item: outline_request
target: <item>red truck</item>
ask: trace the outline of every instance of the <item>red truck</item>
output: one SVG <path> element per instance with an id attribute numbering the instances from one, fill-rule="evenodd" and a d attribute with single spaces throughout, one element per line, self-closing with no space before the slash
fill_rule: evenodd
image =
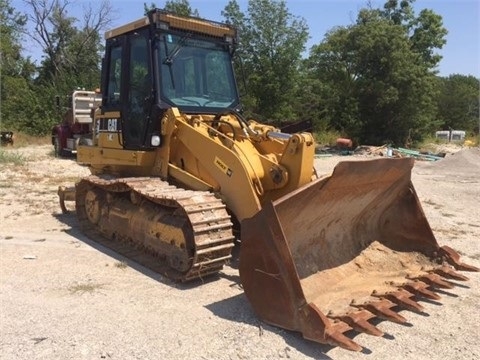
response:
<path id="1" fill-rule="evenodd" d="M 91 137 L 93 122 L 93 111 L 101 102 L 101 94 L 92 91 L 78 90 L 72 93 L 68 109 L 63 117 L 62 123 L 55 125 L 52 130 L 52 145 L 54 146 L 55 156 L 60 157 L 66 157 L 75 155 L 77 150 L 77 146 L 83 138 Z M 59 107 L 59 99 L 57 96 L 57 104 Z"/>

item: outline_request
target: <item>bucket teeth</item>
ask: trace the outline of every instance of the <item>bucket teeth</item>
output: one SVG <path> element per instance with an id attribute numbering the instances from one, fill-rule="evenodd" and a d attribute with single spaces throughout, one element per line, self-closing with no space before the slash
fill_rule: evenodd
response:
<path id="1" fill-rule="evenodd" d="M 455 267 L 456 270 L 475 272 L 479 272 L 480 270 L 480 269 L 474 266 L 466 264 L 460 261 L 460 256 L 456 251 L 451 248 L 447 246 L 443 246 L 439 249 L 441 250 L 441 255 L 445 257 L 448 263 Z"/>
<path id="2" fill-rule="evenodd" d="M 450 289 L 454 287 L 454 284 L 445 279 L 441 276 L 435 273 L 431 273 L 423 275 L 413 278 L 411 279 L 414 280 L 418 280 L 428 284 L 429 285 L 433 287 L 439 288 Z"/>
<path id="3" fill-rule="evenodd" d="M 346 323 L 337 319 L 331 320 L 321 312 L 315 304 L 310 303 L 302 308 L 302 333 L 304 338 L 323 343 L 327 343 L 333 346 L 339 346 L 345 349 L 353 351 L 360 351 L 364 348 L 343 334 L 353 329 Z"/>
<path id="4" fill-rule="evenodd" d="M 366 310 L 357 311 L 338 316 L 332 316 L 331 318 L 340 320 L 346 323 L 353 329 L 358 332 L 362 332 L 370 335 L 377 336 L 382 336 L 385 334 L 375 326 L 369 323 L 368 320 L 375 317 L 372 313 Z"/>
<path id="5" fill-rule="evenodd" d="M 403 324 L 407 322 L 405 318 L 394 311 L 390 309 L 398 305 L 385 298 L 381 298 L 378 300 L 372 301 L 360 304 L 351 303 L 351 306 L 361 309 L 367 310 L 382 319 L 391 321 L 396 323 Z"/>
<path id="6" fill-rule="evenodd" d="M 457 272 L 449 266 L 442 266 L 431 271 L 431 273 L 434 273 L 439 275 L 445 278 L 451 279 L 459 281 L 467 281 L 470 279 L 469 278 Z"/>
<path id="7" fill-rule="evenodd" d="M 403 289 L 398 290 L 389 292 L 383 294 L 373 293 L 372 292 L 372 296 L 383 298 L 387 299 L 401 307 L 415 312 L 423 312 L 423 307 L 415 301 L 411 299 L 414 295 L 408 291 Z"/>
<path id="8" fill-rule="evenodd" d="M 430 299 L 434 300 L 438 300 L 442 298 L 439 295 L 434 292 L 430 290 L 428 290 L 429 285 L 421 281 L 415 280 L 417 281 L 411 281 L 404 284 L 402 286 L 404 289 L 416 295 Z"/>
<path id="9" fill-rule="evenodd" d="M 339 346 L 345 349 L 353 351 L 360 351 L 364 348 L 348 337 L 344 335 L 344 331 L 345 332 L 352 329 L 349 325 L 342 321 L 332 321 L 329 327 L 324 334 L 326 339 L 329 344 L 335 346 Z"/>

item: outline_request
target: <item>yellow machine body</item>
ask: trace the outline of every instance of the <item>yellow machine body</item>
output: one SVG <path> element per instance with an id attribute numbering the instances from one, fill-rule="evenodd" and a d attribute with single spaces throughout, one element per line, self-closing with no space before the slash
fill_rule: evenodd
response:
<path id="1" fill-rule="evenodd" d="M 453 270 L 479 270 L 460 262 L 459 257 L 452 249 L 439 246 L 425 217 L 411 181 L 412 159 L 388 159 L 340 163 L 332 175 L 319 178 L 314 169 L 315 141 L 310 133 L 283 134 L 275 128 L 241 116 L 231 62 L 236 33 L 232 27 L 195 18 L 184 18 L 155 9 L 145 18 L 107 33 L 106 57 L 102 77 L 103 103 L 95 112 L 91 141 L 78 147 L 77 161 L 91 168 L 92 175 L 80 181 L 74 190 L 59 189 L 61 202 L 74 199 L 80 224 L 88 235 L 119 251 L 130 245 L 138 252 L 127 251 L 127 255 L 174 280 L 186 281 L 217 273 L 229 259 L 235 236 L 241 241 L 240 276 L 245 293 L 259 317 L 275 325 L 302 332 L 305 338 L 358 351 L 362 348 L 343 333 L 353 330 L 379 336 L 383 333 L 367 320 L 377 317 L 398 322 L 407 321 L 395 311 L 403 307 L 416 311 L 422 310 L 415 297 L 439 298 L 434 289 L 453 286 L 447 279 L 466 280 L 464 276 Z M 137 97 L 142 103 L 138 110 L 134 110 L 136 89 L 145 76 L 148 89 Z"/>

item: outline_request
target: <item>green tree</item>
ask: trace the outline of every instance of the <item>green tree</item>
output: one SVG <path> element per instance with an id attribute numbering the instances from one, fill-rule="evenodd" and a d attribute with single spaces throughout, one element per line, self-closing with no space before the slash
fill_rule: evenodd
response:
<path id="1" fill-rule="evenodd" d="M 25 130 L 26 126 L 25 124 L 33 118 L 34 114 L 33 110 L 36 103 L 35 96 L 31 88 L 32 77 L 35 72 L 35 67 L 31 60 L 22 56 L 22 35 L 24 31 L 27 19 L 26 15 L 18 12 L 10 5 L 10 1 L 6 0 L 0 0 L 0 35 L 1 39 L 0 46 L 0 66 L 1 70 L 0 75 L 0 108 L 1 112 L 0 121 L 0 127 L 3 129 L 18 130 Z"/>
<path id="2" fill-rule="evenodd" d="M 305 112 L 304 116 L 313 120 L 316 129 L 320 131 L 333 128 L 347 136 L 354 137 L 352 130 L 356 129 L 359 117 L 359 102 L 356 83 L 359 77 L 355 67 L 354 52 L 350 50 L 352 40 L 349 28 L 334 28 L 327 33 L 325 41 L 311 49 L 310 57 L 305 60 L 305 66 L 304 75 L 301 98 L 310 100 L 304 108 Z"/>
<path id="3" fill-rule="evenodd" d="M 170 11 L 179 15 L 186 16 L 192 16 L 199 17 L 199 13 L 197 9 L 192 9 L 188 0 L 167 0 L 164 7 L 165 10 Z"/>
<path id="4" fill-rule="evenodd" d="M 360 10 L 356 23 L 350 26 L 334 28 L 326 36 L 323 42 L 313 47 L 308 60 L 308 71 L 310 79 L 318 78 L 325 84 L 317 95 L 323 99 L 317 103 L 318 111 L 326 116 L 331 126 L 360 142 L 378 144 L 390 142 L 401 146 L 420 139 L 435 128 L 436 101 L 437 91 L 435 77 L 435 68 L 441 58 L 434 51 L 444 45 L 446 32 L 442 24 L 441 17 L 429 11 L 423 11 L 416 17 L 411 6 L 412 1 L 396 1 L 392 0 L 385 3 L 384 10 L 368 8 Z"/>
<path id="5" fill-rule="evenodd" d="M 163 9 L 182 16 L 189 16 L 200 17 L 199 13 L 197 9 L 192 9 L 189 0 L 167 0 Z M 157 8 L 156 4 L 152 2 L 149 7 L 144 2 L 144 7 L 145 15 L 149 10 Z"/>
<path id="6" fill-rule="evenodd" d="M 231 0 L 221 12 L 227 22 L 238 27 L 240 37 L 238 53 L 242 60 L 243 69 L 240 69 L 240 65 L 237 61 L 237 73 L 246 77 L 246 83 L 249 99 L 245 104 L 249 113 L 257 113 L 263 120 L 268 119 L 283 120 L 295 118 L 294 107 L 296 88 L 301 60 L 301 55 L 304 50 L 308 35 L 308 28 L 304 19 L 293 16 L 288 10 L 285 1 L 265 0 L 249 0 L 247 14 L 242 13 L 238 4 L 235 0 Z"/>
<path id="7" fill-rule="evenodd" d="M 55 124 L 60 122 L 63 111 L 55 106 L 54 98 L 58 95 L 65 97 L 77 88 L 94 89 L 100 85 L 100 65 L 103 46 L 101 33 L 109 26 L 112 9 L 109 2 L 105 0 L 97 4 L 95 10 L 88 4 L 82 8 L 81 21 L 76 17 L 68 16 L 72 5 L 68 0 L 24 0 L 29 9 L 28 19 L 32 24 L 34 31 L 28 35 L 43 51 L 43 59 L 37 69 L 38 74 L 34 81 L 34 88 L 36 100 L 35 113 L 26 124 L 28 131 L 32 133 L 47 134 Z"/>
<path id="8" fill-rule="evenodd" d="M 43 85 L 50 85 L 61 91 L 70 91 L 77 87 L 93 88 L 99 85 L 100 55 L 103 48 L 101 31 L 105 30 L 110 23 L 111 6 L 108 1 L 102 1 L 96 11 L 89 5 L 83 8 L 83 20 L 81 24 L 77 25 L 79 21 L 76 17 L 69 16 L 69 10 L 72 4 L 67 0 L 25 0 L 31 11 L 29 18 L 35 29 L 32 38 L 43 50 L 44 57 L 39 69 L 39 75 L 36 83 Z"/>
<path id="9" fill-rule="evenodd" d="M 479 130 L 479 123 L 480 115 L 479 104 L 480 80 L 472 76 L 455 74 L 444 78 L 439 78 L 440 93 L 438 99 L 438 118 L 441 123 L 442 128 L 447 129 L 465 130 L 465 131 L 478 134 Z"/>
<path id="10" fill-rule="evenodd" d="M 412 5 L 416 0 L 388 0 L 384 6 L 384 10 L 381 14 L 383 18 L 390 20 L 393 24 L 402 26 L 405 30 L 409 38 L 413 51 L 419 55 L 424 63 L 431 69 L 435 68 L 441 60 L 441 56 L 435 53 L 435 49 L 441 49 L 446 43 L 445 37 L 448 32 L 443 26 L 442 17 L 431 10 L 427 9 L 422 9 L 416 18 Z"/>

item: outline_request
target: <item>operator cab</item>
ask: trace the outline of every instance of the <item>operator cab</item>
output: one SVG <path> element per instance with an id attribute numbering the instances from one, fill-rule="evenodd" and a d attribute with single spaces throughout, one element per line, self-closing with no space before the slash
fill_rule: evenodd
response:
<path id="1" fill-rule="evenodd" d="M 102 113 L 112 113 L 117 115 L 116 125 L 122 136 L 122 144 L 125 149 L 147 149 L 155 147 L 151 143 L 152 135 L 159 134 L 161 117 L 167 108 L 176 107 L 186 114 L 216 114 L 236 109 L 240 103 L 232 63 L 232 57 L 236 42 L 236 32 L 234 28 L 227 25 L 195 18 L 181 17 L 159 9 L 149 11 L 145 18 L 108 32 L 106 36 L 106 49 L 102 73 Z"/>

